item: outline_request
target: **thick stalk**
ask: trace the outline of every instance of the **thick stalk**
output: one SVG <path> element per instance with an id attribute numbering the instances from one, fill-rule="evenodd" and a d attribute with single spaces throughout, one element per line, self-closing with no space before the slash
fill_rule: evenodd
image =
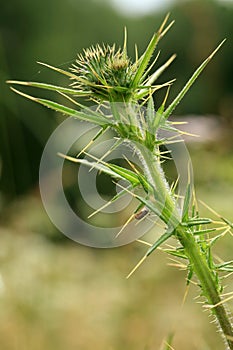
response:
<path id="1" fill-rule="evenodd" d="M 233 350 L 233 332 L 232 325 L 230 321 L 230 316 L 226 311 L 221 301 L 221 298 L 215 282 L 213 273 L 209 267 L 205 257 L 202 252 L 199 245 L 196 241 L 194 236 L 187 231 L 187 229 L 180 224 L 176 224 L 179 220 L 179 215 L 167 183 L 160 165 L 159 160 L 153 157 L 147 149 L 140 145 L 137 145 L 140 157 L 143 162 L 147 175 L 155 188 L 160 191 L 160 195 L 164 198 L 167 209 L 170 213 L 170 217 L 169 224 L 174 224 L 175 233 L 177 238 L 183 247 L 191 265 L 200 283 L 203 294 L 207 299 L 208 303 L 213 306 L 216 305 L 212 310 L 217 319 L 225 340 L 230 350 Z"/>
<path id="2" fill-rule="evenodd" d="M 148 179 L 152 185 L 156 190 L 156 195 L 155 202 L 158 198 L 165 208 L 163 210 L 168 221 L 165 223 L 171 225 L 175 228 L 179 224 L 180 220 L 180 216 L 176 207 L 174 199 L 172 197 L 170 189 L 159 161 L 152 153 L 151 151 L 141 144 L 136 144 L 137 152 L 142 163 L 144 168 L 145 174 Z"/>
<path id="3" fill-rule="evenodd" d="M 213 274 L 208 265 L 204 255 L 202 253 L 199 246 L 195 240 L 194 236 L 186 232 L 185 228 L 179 225 L 176 229 L 176 236 L 184 248 L 187 255 L 195 273 L 199 280 L 201 288 L 207 300 L 210 305 L 216 305 L 212 310 L 218 321 L 220 327 L 223 333 L 224 338 L 228 345 L 231 350 L 233 349 L 233 334 L 232 325 L 230 321 L 230 315 L 226 311 L 222 303 L 221 298 L 217 289 Z"/>

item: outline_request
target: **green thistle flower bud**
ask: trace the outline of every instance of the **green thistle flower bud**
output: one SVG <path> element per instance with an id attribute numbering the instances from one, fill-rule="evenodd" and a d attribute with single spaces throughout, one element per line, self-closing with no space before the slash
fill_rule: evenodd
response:
<path id="1" fill-rule="evenodd" d="M 73 89 L 77 89 L 77 95 L 85 93 L 91 98 L 102 101 L 119 102 L 135 102 L 152 95 L 154 91 L 163 87 L 171 85 L 172 81 L 157 86 L 153 85 L 155 81 L 170 64 L 175 59 L 175 54 L 164 64 L 157 69 L 151 76 L 150 74 L 152 69 L 157 61 L 158 55 L 154 61 L 150 63 L 157 45 L 160 40 L 174 23 L 172 22 L 165 28 L 168 17 L 167 16 L 158 31 L 153 36 L 142 56 L 138 57 L 137 48 L 135 54 L 135 63 L 127 56 L 127 34 L 125 30 L 125 35 L 123 48 L 116 49 L 115 43 L 113 46 L 97 45 L 84 50 L 82 54 L 79 54 L 75 62 L 70 68 L 72 74 L 66 74 L 71 76 Z"/>
<path id="2" fill-rule="evenodd" d="M 97 46 L 89 48 L 83 51 L 83 54 L 79 54 L 75 64 L 72 65 L 71 70 L 76 76 L 72 77 L 73 81 L 72 86 L 79 90 L 86 91 L 96 98 L 111 101 L 127 101 L 132 98 L 134 92 L 130 89 L 136 70 L 136 65 L 131 62 L 124 50 L 120 49 L 116 50 L 116 46 L 104 46 L 103 47 Z"/>

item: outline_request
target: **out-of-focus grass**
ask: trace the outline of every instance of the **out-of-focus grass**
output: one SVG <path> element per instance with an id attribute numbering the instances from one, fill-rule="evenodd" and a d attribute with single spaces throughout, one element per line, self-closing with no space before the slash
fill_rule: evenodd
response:
<path id="1" fill-rule="evenodd" d="M 1 307 L 0 324 L 0 342 L 2 350 L 42 350 L 80 350 L 128 350 L 159 349 L 162 341 L 172 331 L 176 332 L 173 346 L 177 350 L 220 350 L 224 348 L 215 330 L 215 325 L 209 325 L 208 316 L 193 299 L 198 293 L 196 286 L 191 286 L 186 302 L 182 308 L 182 301 L 185 291 L 185 273 L 167 265 L 171 261 L 161 252 L 155 252 L 128 281 L 124 278 L 143 255 L 145 248 L 136 243 L 118 249 L 100 250 L 83 247 L 65 240 L 56 244 L 48 238 L 48 232 L 56 236 L 44 212 L 38 196 L 28 196 L 12 206 L 6 214 L 7 221 L 1 230 L 0 243 L 0 303 Z M 201 158 L 199 149 L 191 151 L 197 183 L 198 196 L 223 214 L 232 219 L 233 177 L 232 158 L 202 150 Z M 226 237 L 220 245 L 218 255 L 232 256 L 232 237 Z M 228 279 L 229 288 L 233 286 L 232 280 Z"/>

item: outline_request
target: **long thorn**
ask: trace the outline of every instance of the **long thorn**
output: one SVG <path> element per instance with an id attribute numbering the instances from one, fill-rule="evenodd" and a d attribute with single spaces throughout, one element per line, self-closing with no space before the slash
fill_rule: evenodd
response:
<path id="1" fill-rule="evenodd" d="M 144 255 L 143 257 L 136 265 L 127 276 L 126 279 L 130 278 L 133 274 L 140 266 L 146 259 L 147 257 L 147 255 Z"/>

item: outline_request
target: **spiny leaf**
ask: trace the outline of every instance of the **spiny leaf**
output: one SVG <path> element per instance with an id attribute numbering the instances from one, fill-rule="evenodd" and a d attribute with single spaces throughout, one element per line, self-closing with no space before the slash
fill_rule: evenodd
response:
<path id="1" fill-rule="evenodd" d="M 16 81 L 12 80 L 8 80 L 6 83 L 16 85 L 14 84 L 20 85 L 34 87 L 48 90 L 65 93 L 68 94 L 78 96 L 88 96 L 89 94 L 90 93 L 84 92 L 82 92 L 75 89 L 72 89 L 54 85 L 44 83 L 34 82 Z"/>
<path id="2" fill-rule="evenodd" d="M 139 60 L 139 66 L 136 73 L 131 85 L 132 88 L 136 88 L 140 83 L 142 77 L 147 67 L 156 47 L 158 43 L 162 36 L 164 36 L 168 29 L 169 29 L 173 22 L 164 30 L 163 29 L 167 21 L 168 17 L 167 15 L 166 17 L 158 32 L 154 34 L 144 53 Z"/>
<path id="3" fill-rule="evenodd" d="M 114 150 L 117 146 L 115 143 L 114 147 L 110 148 L 110 150 L 106 153 L 102 159 L 101 157 L 100 159 L 88 153 L 86 153 L 88 156 L 97 161 L 97 163 L 101 163 L 106 166 L 115 171 L 120 175 L 122 176 L 126 176 L 125 179 L 132 183 L 135 183 L 135 186 L 139 184 L 142 184 L 144 189 L 147 189 L 144 191 L 149 191 L 147 190 L 151 187 L 150 186 L 144 175 L 142 175 L 138 170 L 137 172 L 135 166 L 133 169 L 136 171 L 132 171 L 128 169 L 122 167 L 115 164 L 108 163 L 103 161 L 103 159 L 109 152 L 109 151 Z M 119 144 L 119 141 L 116 143 Z"/>
<path id="4" fill-rule="evenodd" d="M 185 253 L 184 250 L 185 249 L 178 249 L 174 250 L 164 249 L 165 252 L 173 256 L 184 259 L 188 259 L 188 258 Z"/>
<path id="5" fill-rule="evenodd" d="M 212 222 L 212 220 L 208 218 L 199 218 L 195 219 L 191 219 L 185 222 L 182 222 L 181 225 L 187 227 L 197 226 L 200 225 L 211 224 Z"/>
<path id="6" fill-rule="evenodd" d="M 145 71 L 141 79 L 142 79 L 143 82 L 144 80 L 147 81 L 149 79 L 148 76 L 154 66 L 158 59 L 160 55 L 160 51 L 159 51 L 156 56 L 155 58 Z"/>
<path id="7" fill-rule="evenodd" d="M 153 203 L 149 200 L 148 199 L 136 194 L 131 191 L 130 191 L 122 186 L 118 183 L 117 185 L 121 188 L 123 189 L 130 194 L 135 198 L 137 199 L 143 204 L 153 213 L 154 213 L 165 222 L 166 222 L 166 218 L 164 217 L 164 213 L 159 210 L 158 207 L 161 206 L 160 210 L 161 209 L 163 209 L 163 204 L 158 201 L 158 200 L 156 201 L 157 207 L 156 207 L 154 203 Z"/>
<path id="8" fill-rule="evenodd" d="M 174 234 L 174 230 L 172 229 L 170 229 L 167 231 L 161 236 L 159 238 L 152 246 L 153 247 L 150 247 L 146 254 L 147 257 L 157 248 L 169 238 Z"/>
<path id="9" fill-rule="evenodd" d="M 151 212 L 155 214 L 159 217 L 165 222 L 166 220 L 163 214 L 163 212 L 161 212 L 158 208 L 159 206 L 160 204 L 157 200 L 156 204 L 154 204 L 152 202 L 145 198 L 141 196 L 134 194 L 136 195 L 134 195 L 136 199 L 137 199 L 147 207 Z M 158 207 L 156 207 L 156 205 L 157 204 Z"/>
<path id="10" fill-rule="evenodd" d="M 166 63 L 159 67 L 148 79 L 145 85 L 146 86 L 150 86 L 154 84 L 154 83 L 158 78 L 174 60 L 176 57 L 175 53 L 174 55 L 171 56 Z"/>
<path id="11" fill-rule="evenodd" d="M 229 267 L 226 267 L 218 268 L 218 270 L 226 272 L 233 272 L 233 266 Z"/>
<path id="12" fill-rule="evenodd" d="M 93 123 L 97 125 L 104 126 L 111 123 L 110 119 L 105 118 L 101 115 L 97 116 L 93 113 L 94 114 L 91 114 L 91 110 L 89 114 L 81 112 L 78 111 L 65 106 L 49 100 L 34 97 L 21 92 L 11 87 L 11 91 L 12 90 L 16 93 L 33 101 L 59 112 L 63 113 L 63 114 L 71 116 L 81 120 Z"/>
<path id="13" fill-rule="evenodd" d="M 104 165 L 101 163 L 91 162 L 87 161 L 89 160 L 76 158 L 69 156 L 65 155 L 61 153 L 58 153 L 59 156 L 66 159 L 79 164 L 82 164 L 90 168 L 93 168 L 99 171 L 111 176 L 111 177 L 120 179 L 124 179 L 124 178 Z"/>
<path id="14" fill-rule="evenodd" d="M 148 95 L 148 91 L 152 93 L 150 94 L 154 94 L 155 91 L 162 89 L 162 88 L 171 86 L 175 79 L 173 79 L 171 80 L 159 85 L 153 85 L 149 86 L 145 85 L 143 87 L 143 85 L 138 88 L 142 89 L 135 95 L 137 99 L 138 100 L 139 100 Z"/>
<path id="15" fill-rule="evenodd" d="M 233 271 L 233 260 L 230 260 L 232 261 L 228 261 L 220 264 L 215 264 L 215 268 L 219 270 L 231 272 Z"/>
<path id="16" fill-rule="evenodd" d="M 76 78 L 78 77 L 74 74 L 68 71 L 63 70 L 59 68 L 55 67 L 45 63 L 41 62 L 38 61 L 37 63 L 50 69 L 58 72 L 71 78 Z"/>
<path id="17" fill-rule="evenodd" d="M 140 184 L 140 181 L 137 175 L 133 172 L 129 170 L 114 164 L 108 164 L 108 167 L 114 171 L 118 174 L 120 175 L 130 182 L 135 184 Z"/>
<path id="18" fill-rule="evenodd" d="M 104 161 L 98 162 L 89 162 L 88 160 L 84 159 L 80 159 L 72 157 L 59 153 L 59 155 L 66 159 L 76 163 L 79 163 L 85 165 L 90 168 L 93 168 L 106 174 L 111 176 L 111 177 L 129 181 L 133 186 L 136 186 L 140 184 L 140 182 L 136 174 L 133 172 L 127 169 L 122 168 L 122 167 L 107 163 L 103 162 Z"/>
<path id="19" fill-rule="evenodd" d="M 200 74 L 211 60 L 223 44 L 224 43 L 226 39 L 219 44 L 219 45 L 210 55 L 197 69 L 188 81 L 184 87 L 181 91 L 173 101 L 168 107 L 163 114 L 164 118 L 168 118 L 176 107 L 180 102 L 193 84 Z"/>
<path id="20" fill-rule="evenodd" d="M 218 240 L 222 238 L 222 234 L 220 234 L 216 236 L 209 241 L 209 247 L 213 246 Z"/>
<path id="21" fill-rule="evenodd" d="M 152 96 L 150 96 L 150 98 L 148 100 L 146 115 L 146 119 L 148 124 L 148 129 L 151 130 L 154 122 L 155 116 L 154 101 Z"/>
<path id="22" fill-rule="evenodd" d="M 162 104 L 158 110 L 157 110 L 154 121 L 154 126 L 153 124 L 154 130 L 157 130 L 160 125 L 164 123 L 163 116 L 164 107 Z"/>
<path id="23" fill-rule="evenodd" d="M 182 216 L 182 217 L 185 222 L 188 218 L 188 214 L 191 200 L 192 196 L 191 185 L 192 184 L 188 183 L 186 191 L 183 205 Z"/>
<path id="24" fill-rule="evenodd" d="M 147 192 L 152 192 L 152 187 L 148 182 L 145 176 L 141 173 L 140 172 L 134 165 L 134 164 L 125 157 L 126 160 L 131 167 L 137 175 L 140 182 L 142 186 L 145 191 L 145 192 L 149 193 Z"/>
<path id="25" fill-rule="evenodd" d="M 202 235 L 210 233 L 216 231 L 216 228 L 209 228 L 211 229 L 206 229 L 194 231 L 193 234 L 194 235 Z"/>

